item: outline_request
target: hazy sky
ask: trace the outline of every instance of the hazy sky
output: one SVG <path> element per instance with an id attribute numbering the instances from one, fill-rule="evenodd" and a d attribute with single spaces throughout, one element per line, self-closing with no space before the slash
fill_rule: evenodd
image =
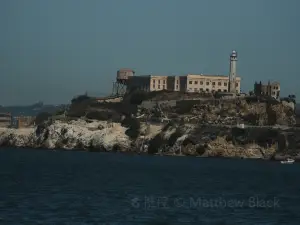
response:
<path id="1" fill-rule="evenodd" d="M 229 54 L 234 49 L 239 52 L 238 73 L 242 78 L 242 91 L 253 89 L 254 80 L 277 80 L 281 82 L 282 95 L 294 93 L 300 97 L 300 65 L 299 61 L 300 43 L 299 12 L 300 0 L 135 0 L 0 0 L 0 105 L 28 104 L 41 100 L 47 103 L 66 103 L 75 95 L 88 91 L 95 94 L 110 93 L 117 69 L 124 67 L 135 69 L 136 74 L 183 75 L 188 73 L 229 74 Z"/>

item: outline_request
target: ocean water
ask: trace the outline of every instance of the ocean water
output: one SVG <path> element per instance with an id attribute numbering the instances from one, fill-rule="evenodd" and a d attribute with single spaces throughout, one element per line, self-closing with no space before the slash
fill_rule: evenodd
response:
<path id="1" fill-rule="evenodd" d="M 39 224 L 68 224 L 73 225 L 80 224 L 127 225 L 134 224 L 160 225 L 187 224 L 269 224 L 300 224 L 300 184 L 299 180 L 300 164 L 282 165 L 278 162 L 272 162 L 257 160 L 222 159 L 214 158 L 168 157 L 134 155 L 115 153 L 102 153 L 17 149 L 0 149 L 0 224 L 26 224 L 30 225 Z"/>

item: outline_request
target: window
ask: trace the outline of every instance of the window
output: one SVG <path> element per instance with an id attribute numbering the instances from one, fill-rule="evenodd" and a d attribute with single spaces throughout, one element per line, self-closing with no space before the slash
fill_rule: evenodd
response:
<path id="1" fill-rule="evenodd" d="M 215 82 L 212 82 L 212 85 L 215 85 Z"/>
<path id="2" fill-rule="evenodd" d="M 203 90 L 203 88 L 200 88 L 201 93 Z"/>
<path id="3" fill-rule="evenodd" d="M 198 81 L 194 81 L 194 84 L 198 84 Z"/>
<path id="4" fill-rule="evenodd" d="M 197 90 L 197 88 L 194 88 L 195 93 Z"/>
<path id="5" fill-rule="evenodd" d="M 179 80 L 176 80 L 176 83 L 179 84 Z"/>
<path id="6" fill-rule="evenodd" d="M 155 89 L 155 84 L 153 84 L 153 89 Z"/>
<path id="7" fill-rule="evenodd" d="M 189 84 L 192 84 L 192 81 L 189 81 Z"/>
<path id="8" fill-rule="evenodd" d="M 222 91 L 227 92 L 227 90 L 225 89 Z"/>
<path id="9" fill-rule="evenodd" d="M 203 81 L 200 81 L 200 85 L 203 85 Z"/>
<path id="10" fill-rule="evenodd" d="M 209 82 L 206 82 L 206 85 L 209 85 Z"/>
<path id="11" fill-rule="evenodd" d="M 221 82 L 218 82 L 218 86 L 221 86 Z"/>
<path id="12" fill-rule="evenodd" d="M 158 80 L 158 84 L 160 84 L 160 80 Z"/>
<path id="13" fill-rule="evenodd" d="M 272 95 L 275 95 L 275 92 L 272 92 Z"/>
<path id="14" fill-rule="evenodd" d="M 165 84 L 165 80 L 163 80 L 163 84 Z"/>
<path id="15" fill-rule="evenodd" d="M 236 87 L 238 87 L 238 83 L 236 83 Z"/>
<path id="16" fill-rule="evenodd" d="M 221 92 L 221 89 L 218 89 L 218 92 Z"/>
<path id="17" fill-rule="evenodd" d="M 153 84 L 155 84 L 155 80 L 153 80 Z"/>
<path id="18" fill-rule="evenodd" d="M 180 88 L 178 87 L 180 86 L 176 85 L 176 89 Z"/>
<path id="19" fill-rule="evenodd" d="M 160 89 L 160 85 L 158 85 L 158 89 Z"/>
<path id="20" fill-rule="evenodd" d="M 227 86 L 227 82 L 224 82 L 224 86 Z"/>
<path id="21" fill-rule="evenodd" d="M 209 92 L 209 89 L 206 89 L 207 92 Z"/>
<path id="22" fill-rule="evenodd" d="M 165 89 L 165 85 L 163 85 L 163 89 Z"/>

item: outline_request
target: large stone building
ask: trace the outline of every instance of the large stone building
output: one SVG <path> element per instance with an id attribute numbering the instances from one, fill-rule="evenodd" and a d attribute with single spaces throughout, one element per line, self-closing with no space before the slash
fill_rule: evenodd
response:
<path id="1" fill-rule="evenodd" d="M 189 92 L 228 92 L 230 87 L 229 85 L 230 81 L 228 77 L 229 76 L 219 75 L 187 75 L 186 78 L 187 82 L 186 83 L 186 91 Z M 236 93 L 240 93 L 240 85 L 241 81 L 240 77 L 237 77 L 235 81 L 235 89 Z"/>
<path id="2" fill-rule="evenodd" d="M 241 93 L 241 78 L 237 76 L 236 70 L 237 54 L 234 50 L 230 56 L 230 70 L 228 76 L 224 75 L 214 75 L 194 74 L 190 74 L 183 76 L 165 76 L 155 75 L 133 76 L 128 77 L 127 88 L 128 90 L 137 89 L 148 91 L 155 91 L 168 90 L 172 91 L 193 92 L 224 92 Z"/>
<path id="3" fill-rule="evenodd" d="M 269 80 L 268 84 L 262 84 L 261 80 L 259 83 L 255 82 L 254 87 L 254 94 L 257 96 L 269 96 L 278 99 L 280 95 L 280 83 L 278 82 L 272 82 L 272 84 Z"/>
<path id="4" fill-rule="evenodd" d="M 198 74 L 200 75 L 193 74 L 189 74 L 185 76 L 159 76 L 151 75 L 130 77 L 127 88 L 130 90 L 134 89 L 138 89 L 146 91 L 155 91 L 168 90 L 172 91 L 193 92 L 229 92 L 229 83 L 230 81 L 228 76 L 222 75 L 208 75 Z M 235 89 L 236 93 L 240 93 L 241 81 L 241 77 L 236 77 L 235 84 Z"/>

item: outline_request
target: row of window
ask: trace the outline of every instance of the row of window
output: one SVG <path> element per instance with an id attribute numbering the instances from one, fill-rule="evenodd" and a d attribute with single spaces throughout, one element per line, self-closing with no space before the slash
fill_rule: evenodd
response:
<path id="1" fill-rule="evenodd" d="M 194 92 L 202 92 L 205 90 L 202 88 L 198 88 L 200 89 L 194 88 Z M 207 88 L 208 89 L 205 89 L 206 92 L 210 92 L 215 90 L 211 90 Z M 223 89 L 223 92 L 227 92 L 228 90 L 227 89 Z M 222 92 L 222 90 L 220 89 L 216 90 L 219 92 Z M 236 93 L 238 93 L 238 90 L 236 90 Z"/>
<path id="2" fill-rule="evenodd" d="M 262 92 L 262 95 L 268 95 L 268 92 Z M 272 93 L 272 95 L 276 95 L 277 94 L 274 90 Z"/>
<path id="3" fill-rule="evenodd" d="M 158 80 L 158 84 L 162 83 L 161 82 L 161 80 Z M 166 82 L 166 80 L 163 80 L 163 84 L 167 83 Z M 155 84 L 155 81 L 157 80 L 153 80 L 153 84 Z"/>
<path id="4" fill-rule="evenodd" d="M 158 84 L 157 89 L 161 89 L 162 86 L 162 89 L 166 89 L 166 85 L 159 85 Z M 153 89 L 156 89 L 156 87 L 154 83 L 153 85 Z"/>
<path id="5" fill-rule="evenodd" d="M 202 85 L 205 83 L 202 81 L 200 81 L 199 84 Z M 222 86 L 222 83 L 220 82 L 218 82 L 218 86 Z M 223 86 L 227 86 L 227 82 L 224 82 Z M 198 82 L 199 81 L 194 81 L 194 85 L 195 83 L 197 86 Z M 189 81 L 189 84 L 193 84 L 193 81 Z M 212 82 L 212 85 L 216 85 L 216 82 Z M 209 85 L 210 83 L 211 82 L 206 82 L 206 85 Z"/>
<path id="6" fill-rule="evenodd" d="M 161 89 L 161 87 L 164 89 L 166 89 L 166 85 L 157 85 L 157 89 Z M 156 89 L 156 85 L 154 83 L 153 85 L 153 89 Z M 179 85 L 176 85 L 176 90 L 179 89 Z"/>
<path id="7" fill-rule="evenodd" d="M 225 82 L 224 81 L 223 86 L 227 87 L 227 82 Z M 222 86 L 222 83 L 220 82 L 218 82 L 218 86 Z M 212 82 L 212 85 L 215 86 L 216 84 L 216 82 Z M 198 84 L 198 81 L 194 81 L 194 84 Z M 200 85 L 203 85 L 203 81 L 200 81 Z M 193 82 L 191 81 L 189 81 L 189 84 L 193 84 Z M 239 83 L 238 85 L 238 81 L 236 84 L 236 87 L 238 87 Z M 209 82 L 206 82 L 206 85 L 209 85 Z"/>
<path id="8" fill-rule="evenodd" d="M 179 84 L 179 80 L 176 80 L 176 84 L 178 85 Z M 157 81 L 153 79 L 152 81 L 154 85 L 156 82 L 154 81 Z M 164 85 L 165 83 L 166 85 L 166 80 L 162 80 Z M 158 82 L 159 85 L 161 82 L 161 80 L 157 80 Z"/>
<path id="9" fill-rule="evenodd" d="M 203 88 L 199 88 L 198 90 L 198 88 L 194 88 L 194 90 L 195 92 L 200 91 L 200 92 L 204 91 L 204 89 Z M 206 92 L 209 92 L 211 90 L 207 88 L 208 89 L 205 89 Z M 223 89 L 223 91 L 223 92 L 227 92 L 227 89 Z M 221 92 L 222 90 L 220 89 L 218 89 L 218 92 Z"/>

